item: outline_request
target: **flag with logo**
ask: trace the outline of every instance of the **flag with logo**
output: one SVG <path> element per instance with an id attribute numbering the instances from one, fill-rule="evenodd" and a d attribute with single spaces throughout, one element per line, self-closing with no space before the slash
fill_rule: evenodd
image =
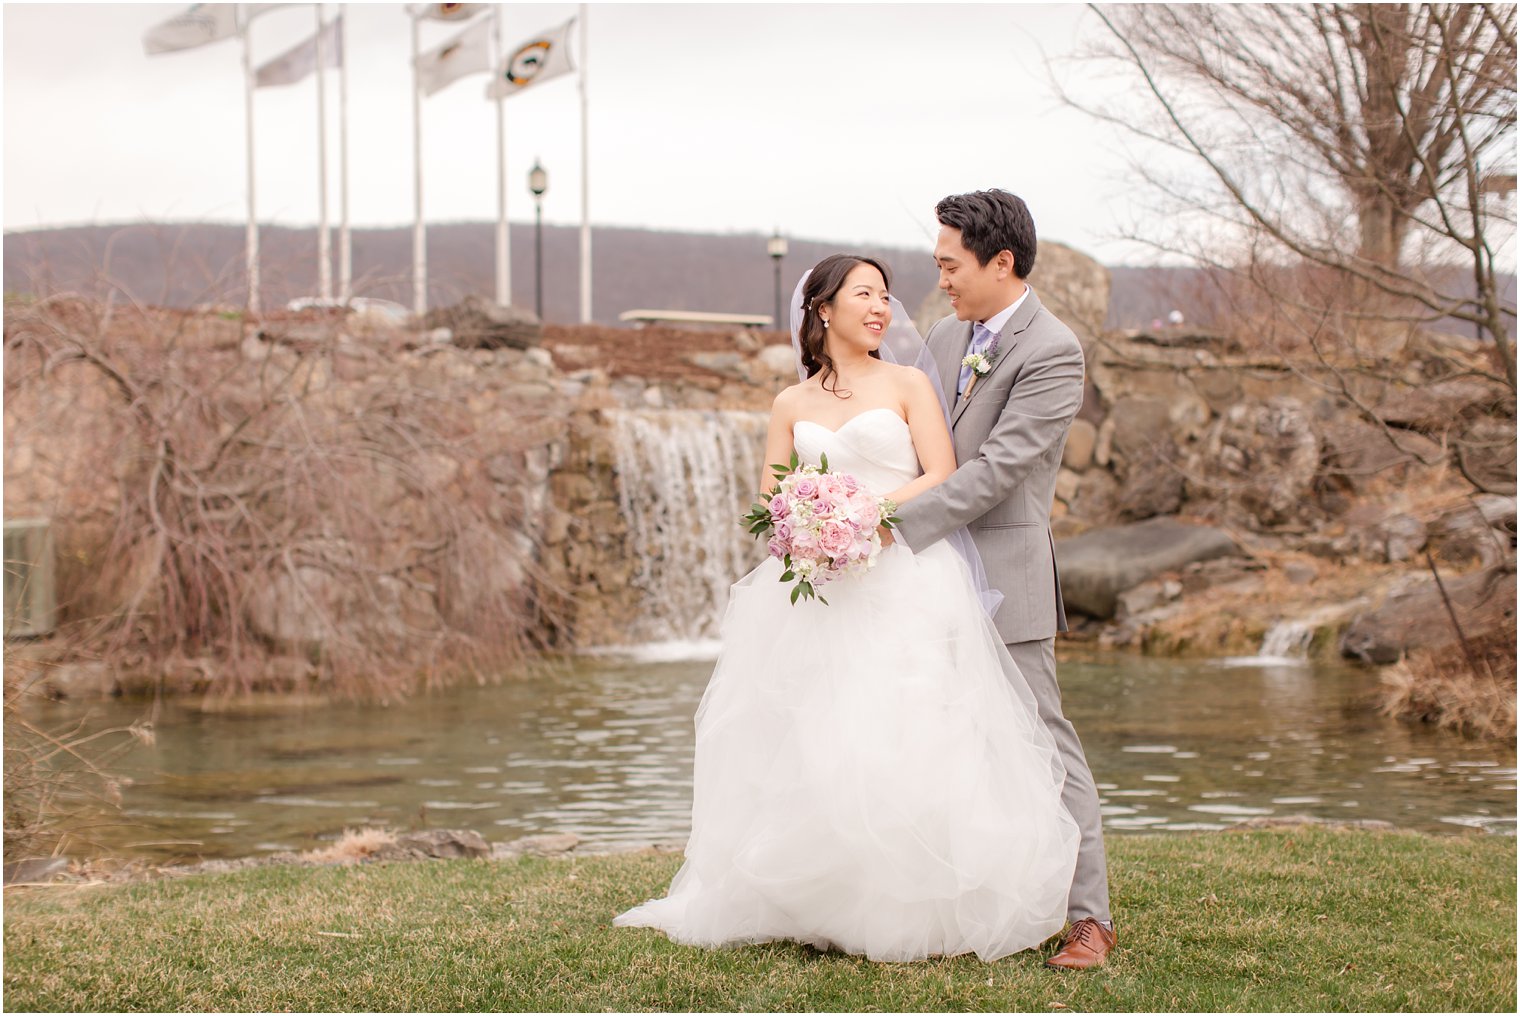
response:
<path id="1" fill-rule="evenodd" d="M 493 24 L 492 18 L 485 18 L 469 26 L 442 44 L 418 56 L 417 61 L 418 80 L 424 95 L 431 96 L 464 76 L 491 71 L 491 31 Z"/>
<path id="2" fill-rule="evenodd" d="M 143 36 L 145 54 L 154 55 L 194 48 L 238 34 L 237 5 L 220 3 L 194 4 L 183 12 L 150 28 Z"/>
<path id="3" fill-rule="evenodd" d="M 318 69 L 318 40 L 320 34 L 323 50 L 323 67 L 336 68 L 342 65 L 340 17 L 326 25 L 316 34 L 262 65 L 255 71 L 255 87 L 267 87 L 291 85 L 302 80 Z"/>
<path id="4" fill-rule="evenodd" d="M 433 4 L 416 4 L 408 5 L 407 10 L 414 18 L 445 21 L 466 21 L 492 5 L 480 3 L 435 3 Z"/>
<path id="5" fill-rule="evenodd" d="M 568 42 L 570 31 L 575 22 L 573 18 L 561 26 L 528 39 L 507 52 L 486 92 L 488 99 L 507 97 L 529 87 L 570 72 L 575 68 L 569 57 Z"/>

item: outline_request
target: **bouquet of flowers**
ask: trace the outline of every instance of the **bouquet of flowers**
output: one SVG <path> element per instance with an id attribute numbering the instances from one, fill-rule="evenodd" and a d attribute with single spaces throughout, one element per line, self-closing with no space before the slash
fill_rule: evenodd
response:
<path id="1" fill-rule="evenodd" d="M 876 497 L 864 488 L 853 475 L 829 471 L 826 455 L 820 457 L 820 466 L 802 465 L 794 453 L 789 466 L 771 465 L 778 482 L 764 503 L 755 503 L 741 521 L 756 538 L 765 538 L 770 555 L 782 561 L 785 570 L 779 579 L 783 582 L 797 581 L 790 598 L 794 605 L 800 597 L 828 601 L 816 593 L 819 587 L 840 575 L 872 569 L 882 549 L 878 526 L 894 527 L 896 504 L 889 499 Z"/>

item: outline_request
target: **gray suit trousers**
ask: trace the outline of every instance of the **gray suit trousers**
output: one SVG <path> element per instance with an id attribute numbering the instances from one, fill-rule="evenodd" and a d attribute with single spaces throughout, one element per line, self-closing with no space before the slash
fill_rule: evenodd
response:
<path id="1" fill-rule="evenodd" d="M 1057 682 L 1053 638 L 1006 644 L 1006 648 L 1023 674 L 1036 699 L 1039 715 L 1054 739 L 1066 771 L 1062 800 L 1079 827 L 1080 839 L 1077 861 L 1067 907 L 1068 920 L 1074 922 L 1086 917 L 1094 917 L 1101 921 L 1111 921 L 1104 842 L 1097 789 L 1075 729 L 1062 713 L 1060 690 Z"/>

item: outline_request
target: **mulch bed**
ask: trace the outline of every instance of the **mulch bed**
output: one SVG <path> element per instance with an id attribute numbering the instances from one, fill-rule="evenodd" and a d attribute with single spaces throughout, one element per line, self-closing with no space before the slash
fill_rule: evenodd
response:
<path id="1" fill-rule="evenodd" d="M 707 329 L 652 326 L 641 328 L 617 328 L 595 325 L 566 325 L 548 324 L 544 326 L 543 346 L 554 356 L 556 367 L 567 372 L 597 366 L 612 376 L 635 376 L 652 380 L 681 380 L 697 375 L 711 376 L 709 372 L 688 362 L 684 357 L 697 352 L 740 352 L 735 328 Z M 763 344 L 785 344 L 791 342 L 787 332 L 752 330 L 744 334 Z"/>

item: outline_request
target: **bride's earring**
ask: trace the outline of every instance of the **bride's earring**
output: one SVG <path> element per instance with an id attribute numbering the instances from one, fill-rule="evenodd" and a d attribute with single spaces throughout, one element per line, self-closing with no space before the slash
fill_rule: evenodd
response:
<path id="1" fill-rule="evenodd" d="M 828 319 L 823 319 L 823 327 L 827 330 L 829 327 L 829 323 Z"/>

